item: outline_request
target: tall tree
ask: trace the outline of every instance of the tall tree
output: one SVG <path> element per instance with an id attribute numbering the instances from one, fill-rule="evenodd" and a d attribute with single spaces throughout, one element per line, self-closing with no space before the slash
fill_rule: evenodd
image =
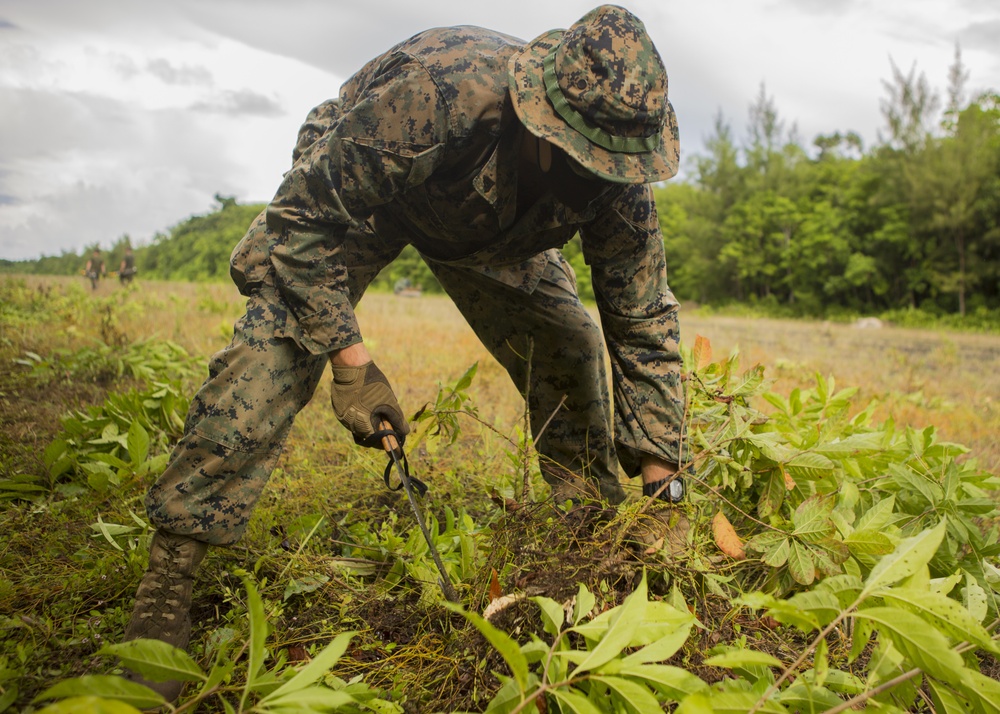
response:
<path id="1" fill-rule="evenodd" d="M 976 271 L 970 272 L 970 254 L 975 254 L 991 219 L 983 213 L 989 204 L 985 197 L 1000 179 L 997 149 L 1000 144 L 1000 112 L 976 102 L 958 113 L 950 134 L 934 141 L 927 146 L 908 174 L 910 191 L 911 215 L 917 220 L 917 227 L 928 234 L 937 250 L 931 255 L 932 269 L 939 291 L 956 294 L 959 314 L 966 315 L 968 291 L 977 283 Z"/>
<path id="2" fill-rule="evenodd" d="M 915 63 L 911 68 L 908 74 L 904 74 L 890 57 L 890 63 L 893 75 L 891 81 L 882 80 L 882 84 L 888 96 L 879 103 L 889 131 L 888 144 L 892 147 L 908 153 L 913 153 L 924 144 L 929 135 L 935 114 L 940 104 L 940 99 L 931 87 L 924 73 L 917 75 Z"/>

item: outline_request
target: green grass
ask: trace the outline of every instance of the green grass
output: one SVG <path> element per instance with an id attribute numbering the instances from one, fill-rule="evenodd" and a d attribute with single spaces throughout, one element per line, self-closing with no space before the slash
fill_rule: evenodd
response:
<path id="1" fill-rule="evenodd" d="M 38 487 L 0 504 L 0 703 L 8 697 L 13 710 L 31 711 L 33 696 L 66 677 L 115 671 L 115 659 L 97 655 L 102 644 L 120 639 L 145 561 L 142 497 L 154 474 L 143 474 L 102 492 L 66 475 L 54 483 L 42 455 L 61 430 L 60 419 L 68 410 L 101 405 L 108 394 L 143 387 L 142 380 L 78 366 L 71 357 L 100 344 L 133 345 L 142 340 L 170 340 L 204 362 L 229 340 L 229 327 L 242 311 L 242 300 L 230 286 L 142 281 L 128 294 L 107 283 L 93 296 L 77 280 L 30 278 L 0 285 L 5 305 L 0 325 L 0 394 L 0 480 Z M 717 473 L 687 509 L 694 523 L 690 559 L 665 565 L 661 554 L 621 547 L 621 534 L 638 516 L 639 501 L 597 519 L 578 522 L 543 500 L 548 491 L 519 441 L 524 406 L 507 377 L 444 297 L 402 298 L 370 293 L 357 311 L 368 346 L 411 415 L 478 362 L 479 368 L 469 393 L 479 416 L 459 416 L 460 437 L 454 444 L 427 436 L 409 454 L 414 473 L 431 486 L 427 510 L 444 526 L 448 512 L 469 518 L 455 526 L 455 542 L 441 544 L 467 610 L 482 613 L 493 591 L 542 595 L 564 603 L 585 583 L 604 608 L 620 605 L 647 569 L 652 598 L 682 598 L 706 624 L 671 661 L 713 682 L 728 672 L 702 663 L 707 649 L 720 644 L 747 642 L 790 663 L 807 640 L 793 630 L 764 627 L 754 613 L 730 605 L 734 590 L 767 583 L 785 593 L 801 586 L 753 561 L 729 561 L 714 546 L 710 522 L 724 495 L 745 511 L 728 511 L 741 535 L 753 530 L 758 511 L 738 501 L 743 487 L 726 487 Z M 405 712 L 482 710 L 499 688 L 504 660 L 467 622 L 442 606 L 406 498 L 382 485 L 383 455 L 356 447 L 331 414 L 328 373 L 315 397 L 301 414 L 243 541 L 233 548 L 212 550 L 197 578 L 192 655 L 206 667 L 225 639 L 248 637 L 247 595 L 236 572 L 250 572 L 257 585 L 272 629 L 268 645 L 271 656 L 302 662 L 343 630 L 359 631 L 334 672 L 345 681 L 357 676 Z M 858 389 L 845 420 L 876 400 L 870 418 L 918 428 L 934 425 L 940 438 L 969 446 L 967 456 L 994 473 L 1000 472 L 1000 405 L 1000 337 L 895 329 L 863 331 L 836 324 L 699 315 L 682 313 L 682 339 L 690 346 L 698 334 L 709 339 L 718 362 L 738 347 L 745 367 L 763 363 L 769 390 L 781 395 L 815 387 L 817 373 Z M 542 630 L 536 605 L 521 599 L 492 621 L 522 642 Z M 29 352 L 46 358 L 61 350 L 68 356 L 46 373 L 13 363 Z M 95 526 L 98 521 L 120 526 L 112 544 Z M 830 650 L 842 663 L 849 641 Z M 520 491 L 527 462 L 531 494 Z M 707 396 L 698 410 L 726 403 Z M 180 376 L 191 394 L 199 378 Z M 773 412 L 773 406 L 758 399 L 751 408 Z M 458 533 L 468 540 L 463 561 Z"/>

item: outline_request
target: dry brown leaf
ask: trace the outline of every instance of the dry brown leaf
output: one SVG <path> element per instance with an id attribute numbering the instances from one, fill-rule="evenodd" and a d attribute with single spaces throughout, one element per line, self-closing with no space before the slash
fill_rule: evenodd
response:
<path id="1" fill-rule="evenodd" d="M 797 484 L 787 471 L 783 470 L 782 471 L 784 478 L 785 486 L 788 491 L 794 490 Z"/>
<path id="2" fill-rule="evenodd" d="M 722 511 L 719 511 L 712 520 L 712 530 L 716 544 L 723 553 L 737 560 L 742 560 L 746 558 L 745 552 L 742 542 L 736 533 L 732 525 Z"/>
<path id="3" fill-rule="evenodd" d="M 697 371 L 711 364 L 712 359 L 712 349 L 710 340 L 700 335 L 697 335 L 695 341 L 692 353 L 695 363 L 694 367 Z"/>
<path id="4" fill-rule="evenodd" d="M 491 568 L 491 580 L 489 588 L 489 593 L 491 602 L 501 597 L 502 591 L 498 580 L 498 576 L 496 570 Z"/>

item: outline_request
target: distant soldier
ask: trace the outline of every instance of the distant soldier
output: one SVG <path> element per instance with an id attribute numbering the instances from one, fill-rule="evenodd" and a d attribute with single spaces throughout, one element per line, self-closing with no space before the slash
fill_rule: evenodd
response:
<path id="1" fill-rule="evenodd" d="M 531 42 L 477 27 L 437 28 L 418 34 L 369 62 L 342 87 L 339 97 L 314 108 L 301 128 L 291 167 L 275 196 L 233 252 L 230 272 L 248 303 L 230 345 L 212 358 L 207 382 L 191 403 L 184 436 L 145 501 L 154 528 L 149 567 L 140 585 L 125 639 L 156 638 L 182 648 L 189 643 L 193 576 L 210 545 L 231 545 L 240 539 L 297 414 L 311 398 L 328 363 L 333 365 L 333 412 L 360 445 L 378 448 L 388 433 L 402 442 L 410 427 L 387 379 L 368 354 L 354 310 L 369 284 L 408 244 L 414 246 L 479 337 L 527 398 L 541 469 L 556 501 L 598 499 L 616 505 L 625 499 L 618 472 L 639 479 L 656 515 L 643 537 L 677 535 L 670 505 L 683 498 L 681 439 L 684 404 L 676 301 L 667 284 L 663 241 L 650 185 L 675 175 L 679 158 L 677 127 L 662 60 L 639 19 L 619 6 L 601 6 L 568 29 L 546 32 Z M 574 273 L 558 249 L 579 232 L 601 316 L 600 328 L 578 297 Z M 613 422 L 604 361 L 610 356 L 615 397 Z M 169 699 L 179 695 L 181 682 L 153 685 Z"/>
<path id="2" fill-rule="evenodd" d="M 99 249 L 95 247 L 92 252 L 92 254 L 85 267 L 85 274 L 90 280 L 92 285 L 92 289 L 96 291 L 99 280 L 106 274 L 104 262 Z"/>
<path id="3" fill-rule="evenodd" d="M 131 246 L 126 246 L 124 255 L 119 268 L 119 278 L 122 285 L 125 286 L 131 284 L 137 271 L 135 264 L 135 258 Z"/>

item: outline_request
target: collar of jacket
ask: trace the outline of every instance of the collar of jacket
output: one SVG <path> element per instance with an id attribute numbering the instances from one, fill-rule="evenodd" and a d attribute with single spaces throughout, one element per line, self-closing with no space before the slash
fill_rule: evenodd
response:
<path id="1" fill-rule="evenodd" d="M 484 164 L 473 180 L 473 186 L 480 195 L 492 205 L 497 214 L 501 230 L 512 229 L 517 213 L 516 199 L 517 195 L 519 150 L 523 132 L 527 130 L 515 120 L 512 125 L 505 130 Z M 581 212 L 574 212 L 549 194 L 542 197 L 522 215 L 522 222 L 529 219 L 540 229 L 591 221 L 595 216 L 595 210 L 592 204 Z M 538 225 L 539 214 L 549 217 Z"/>

